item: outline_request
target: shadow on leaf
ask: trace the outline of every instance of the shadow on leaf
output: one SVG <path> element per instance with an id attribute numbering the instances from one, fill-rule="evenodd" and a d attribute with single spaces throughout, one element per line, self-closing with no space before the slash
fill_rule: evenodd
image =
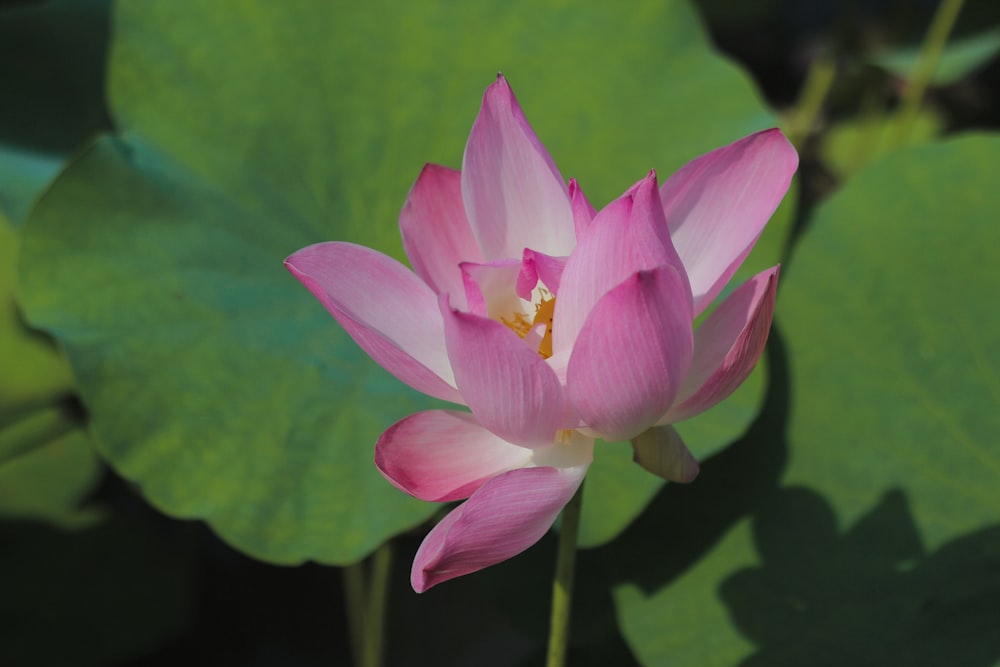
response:
<path id="1" fill-rule="evenodd" d="M 703 462 L 699 476 L 691 485 L 666 484 L 636 521 L 613 542 L 597 550 L 595 556 L 604 561 L 611 580 L 618 584 L 630 582 L 651 593 L 667 585 L 706 554 L 728 529 L 741 518 L 754 512 L 761 501 L 777 489 L 777 483 L 787 462 L 788 448 L 786 433 L 790 395 L 788 362 L 785 347 L 776 326 L 768 342 L 768 390 L 762 410 L 745 435 L 725 450 Z"/>
<path id="2" fill-rule="evenodd" d="M 739 630 L 760 647 L 743 665 L 933 665 L 960 664 L 972 667 L 993 665 L 1000 656 L 1000 541 L 1000 525 L 954 539 L 931 554 L 925 551 L 905 494 L 897 489 L 887 492 L 880 502 L 842 535 L 838 534 L 834 510 L 824 498 L 807 488 L 786 488 L 762 503 L 753 520 L 754 541 L 763 565 L 735 572 L 721 584 L 719 593 Z"/>

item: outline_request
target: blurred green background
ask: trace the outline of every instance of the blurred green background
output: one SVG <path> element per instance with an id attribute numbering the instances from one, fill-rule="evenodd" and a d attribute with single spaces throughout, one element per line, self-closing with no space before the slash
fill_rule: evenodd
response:
<path id="1" fill-rule="evenodd" d="M 343 585 L 381 543 L 392 543 L 386 665 L 542 665 L 554 551 L 553 535 L 511 561 L 416 595 L 407 584 L 411 555 L 442 508 L 410 499 L 387 484 L 371 464 L 373 442 L 387 425 L 433 403 L 399 384 L 361 353 L 280 262 L 299 247 L 333 238 L 363 243 L 403 258 L 395 218 L 424 162 L 457 166 L 484 89 L 501 70 L 565 177 L 576 177 L 598 207 L 655 167 L 662 179 L 689 159 L 757 130 L 780 125 L 800 149 L 801 168 L 788 196 L 737 278 L 783 263 L 775 326 L 765 362 L 733 398 L 679 428 L 704 466 L 694 485 L 665 485 L 632 464 L 624 443 L 601 443 L 586 486 L 570 665 L 1000 665 L 1000 409 L 1000 274 L 994 264 L 1000 241 L 1000 4 L 967 0 L 950 29 L 937 1 L 658 0 L 622 4 L 483 0 L 477 3 L 310 0 L 29 0 L 0 4 L 0 542 L 0 666 L 350 665 L 352 641 Z M 934 24 L 945 47 L 921 65 Z"/>

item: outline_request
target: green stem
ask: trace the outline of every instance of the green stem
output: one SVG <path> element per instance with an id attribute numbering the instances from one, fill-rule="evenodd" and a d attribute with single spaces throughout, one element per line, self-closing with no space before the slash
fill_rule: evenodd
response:
<path id="1" fill-rule="evenodd" d="M 789 139 L 796 148 L 801 149 L 813 130 L 836 76 L 836 66 L 835 59 L 831 53 L 825 53 L 817 58 L 811 66 L 796 105 L 796 109 L 792 117 L 789 130 Z"/>
<path id="2" fill-rule="evenodd" d="M 583 487 L 582 482 L 574 496 L 563 509 L 555 575 L 553 586 L 549 641 L 546 667 L 564 667 L 569 640 L 570 616 L 572 597 L 576 547 L 582 503 Z"/>
<path id="3" fill-rule="evenodd" d="M 342 568 L 345 601 L 350 644 L 354 665 L 361 665 L 365 649 L 365 591 L 364 560 Z"/>
<path id="4" fill-rule="evenodd" d="M 369 594 L 366 606 L 366 614 L 364 630 L 364 657 L 362 663 L 365 667 L 381 667 L 383 660 L 384 640 L 388 593 L 392 559 L 392 548 L 390 542 L 385 542 L 374 552 Z"/>
<path id="5" fill-rule="evenodd" d="M 383 659 L 386 611 L 392 560 L 392 548 L 390 542 L 385 542 L 377 549 L 371 558 L 343 568 L 345 598 L 353 663 L 359 667 L 381 667 Z M 366 573 L 370 568 L 370 577 Z"/>
<path id="6" fill-rule="evenodd" d="M 897 148 L 906 142 L 938 62 L 946 45 L 948 38 L 963 4 L 964 0 L 942 0 L 933 18 L 916 64 L 901 94 L 900 113 L 890 145 Z"/>

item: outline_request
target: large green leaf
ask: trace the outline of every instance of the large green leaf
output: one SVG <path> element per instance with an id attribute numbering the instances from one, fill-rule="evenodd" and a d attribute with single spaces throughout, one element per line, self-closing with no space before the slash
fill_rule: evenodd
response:
<path id="1" fill-rule="evenodd" d="M 341 563 L 359 558 L 379 542 L 427 517 L 435 507 L 408 499 L 379 477 L 371 463 L 372 442 L 393 421 L 427 404 L 363 357 L 324 311 L 281 267 L 281 259 L 301 246 L 329 239 L 351 240 L 402 256 L 395 220 L 409 186 L 427 160 L 457 166 L 483 90 L 499 69 L 511 80 L 531 121 L 567 177 L 577 176 L 595 205 L 608 201 L 655 166 L 665 175 L 696 155 L 773 124 L 746 77 L 714 53 L 690 9 L 683 2 L 641 2 L 627 11 L 608 5 L 582 9 L 555 2 L 450 3 L 442 1 L 353 3 L 144 0 L 117 4 L 109 73 L 110 105 L 121 134 L 101 140 L 72 164 L 39 204 L 28 224 L 23 277 L 30 319 L 58 336 L 72 360 L 102 453 L 154 503 L 172 515 L 206 518 L 224 538 L 248 553 L 283 563 L 312 559 Z M 598 457 L 591 489 L 608 489 L 606 506 L 584 519 L 589 542 L 608 540 L 640 510 L 658 484 L 617 477 Z M 741 432 L 757 407 L 756 391 L 744 407 L 713 416 L 714 448 Z"/>
<path id="2" fill-rule="evenodd" d="M 26 411 L 49 404 L 72 389 L 73 383 L 69 368 L 48 337 L 25 326 L 18 301 L 20 288 L 17 279 L 17 266 L 20 248 L 20 235 L 0 211 L 0 367 L 3 371 L 0 375 L 0 425 L 5 416 Z"/>
<path id="3" fill-rule="evenodd" d="M 19 252 L 19 235 L 0 211 L 0 370 L 0 517 L 44 521 L 65 527 L 87 526 L 97 517 L 95 512 L 77 509 L 77 504 L 96 484 L 102 468 L 84 432 L 81 419 L 72 399 L 73 383 L 68 364 L 48 337 L 25 326 L 18 305 L 18 287 L 15 268 Z"/>
<path id="4" fill-rule="evenodd" d="M 823 206 L 797 250 L 776 310 L 788 339 L 788 368 L 782 345 L 772 345 L 774 378 L 767 407 L 747 439 L 707 463 L 702 475 L 703 488 L 669 487 L 607 555 L 621 583 L 615 594 L 626 638 L 646 664 L 751 665 L 841 664 L 857 655 L 874 664 L 995 664 L 1000 658 L 997 557 L 1000 553 L 1000 515 L 995 500 L 1000 461 L 1000 412 L 1000 313 L 995 306 L 1000 280 L 992 257 L 1000 241 L 1000 195 L 993 178 L 1000 168 L 1000 136 L 974 136 L 900 151 L 859 175 Z M 672 535 L 659 556 L 629 555 L 657 528 Z"/>

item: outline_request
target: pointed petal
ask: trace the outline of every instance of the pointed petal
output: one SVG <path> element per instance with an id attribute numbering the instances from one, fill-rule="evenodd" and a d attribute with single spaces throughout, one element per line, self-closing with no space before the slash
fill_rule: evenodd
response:
<path id="1" fill-rule="evenodd" d="M 435 293 L 450 292 L 457 307 L 464 307 L 461 276 L 459 265 L 462 261 L 482 262 L 482 256 L 466 217 L 461 192 L 461 175 L 459 171 L 432 164 L 426 164 L 410 191 L 400 215 L 399 222 L 404 250 L 416 274 L 422 278 Z"/>
<path id="2" fill-rule="evenodd" d="M 634 437 L 655 423 L 674 401 L 678 387 L 690 367 L 693 343 L 689 305 L 686 299 L 686 287 L 671 266 L 635 273 L 605 295 L 594 308 L 581 331 L 571 354 L 567 371 L 567 395 L 583 422 L 609 440 L 620 440 Z"/>
<path id="3" fill-rule="evenodd" d="M 481 109 L 471 131 L 463 158 L 462 173 L 462 191 L 471 227 L 486 260 L 520 257 L 524 248 L 530 247 L 550 255 L 568 255 L 574 244 L 573 216 L 565 183 L 554 163 L 530 126 L 506 80 L 500 76 L 485 92 Z"/>
<path id="4" fill-rule="evenodd" d="M 686 446 L 677 431 L 670 425 L 650 428 L 631 440 L 634 452 L 634 461 L 648 471 L 668 481 L 687 483 L 693 481 L 698 475 L 700 468 L 698 462 Z"/>
<path id="5" fill-rule="evenodd" d="M 553 329 L 553 348 L 556 354 L 571 347 L 592 308 L 608 291 L 636 272 L 666 265 L 673 267 L 685 288 L 685 302 L 691 303 L 686 274 L 668 234 L 657 190 L 655 173 L 651 173 L 623 195 L 597 214 L 588 231 L 570 256 L 562 273 Z"/>
<path id="6" fill-rule="evenodd" d="M 762 354 L 770 329 L 773 314 L 779 267 L 773 267 L 753 277 L 728 296 L 704 321 L 695 333 L 695 349 L 692 367 L 678 395 L 676 404 L 659 423 L 671 423 L 689 418 L 710 408 L 729 396 L 749 375 Z"/>
<path id="7" fill-rule="evenodd" d="M 567 259 L 566 257 L 554 257 L 526 248 L 522 258 L 522 266 L 517 283 L 517 293 L 523 300 L 530 301 L 532 297 L 531 293 L 540 279 L 553 296 L 557 296 L 560 281 Z"/>
<path id="8" fill-rule="evenodd" d="M 554 372 L 539 355 L 502 323 L 479 316 L 453 310 L 442 296 L 441 309 L 445 322 L 445 336 L 449 357 L 453 365 L 457 386 L 479 423 L 504 440 L 527 447 L 536 447 L 552 443 L 558 430 L 566 427 L 567 409 L 564 392 Z"/>
<path id="9" fill-rule="evenodd" d="M 588 229 L 596 214 L 596 211 L 584 194 L 576 179 L 570 179 L 569 186 L 569 194 L 574 221 L 575 235 L 577 239 L 582 238 Z"/>
<path id="10" fill-rule="evenodd" d="M 497 437 L 479 425 L 471 414 L 453 411 L 435 410 L 414 414 L 398 422 L 385 431 L 375 445 L 375 463 L 384 476 L 397 488 L 422 500 L 442 502 L 465 499 L 490 479 L 503 472 L 527 465 L 532 457 L 532 450 L 511 444 Z"/>
<path id="11" fill-rule="evenodd" d="M 548 531 L 561 509 L 568 503 L 584 478 L 588 464 L 569 468 L 538 467 L 513 470 L 495 477 L 482 486 L 464 503 L 455 509 L 434 527 L 422 543 L 415 557 L 411 573 L 411 585 L 419 593 L 450 579 L 477 571 L 515 556 L 534 544 Z"/>
<path id="12" fill-rule="evenodd" d="M 771 129 L 751 135 L 734 143 L 711 152 L 690 162 L 663 184 L 660 193 L 671 236 L 688 272 L 694 294 L 696 315 L 709 306 L 748 254 L 771 216 L 785 195 L 798 164 L 798 157 L 793 147 L 779 130 Z"/>
<path id="13" fill-rule="evenodd" d="M 385 369 L 416 390 L 447 401 L 461 402 L 445 347 L 444 327 L 434 292 L 414 274 L 396 260 L 368 248 L 348 243 L 328 242 L 305 247 L 286 259 L 285 266 L 327 309 L 357 344 Z"/>

